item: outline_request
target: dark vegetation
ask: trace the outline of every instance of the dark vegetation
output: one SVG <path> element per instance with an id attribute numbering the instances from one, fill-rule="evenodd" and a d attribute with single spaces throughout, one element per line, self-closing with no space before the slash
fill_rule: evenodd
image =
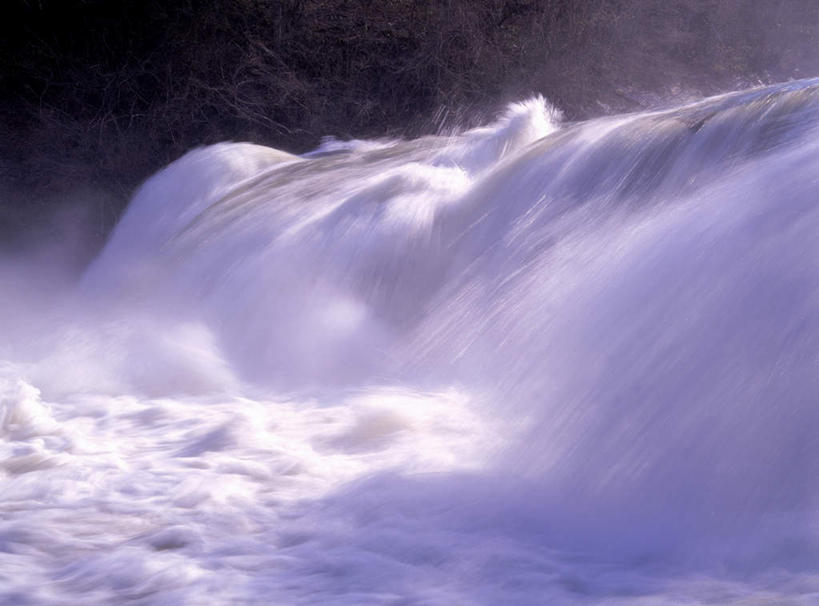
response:
<path id="1" fill-rule="evenodd" d="M 91 210 L 82 220 L 102 237 L 114 222 L 133 188 L 146 176 L 194 146 L 225 140 L 249 140 L 300 153 L 317 144 L 320 137 L 413 136 L 489 115 L 505 102 L 540 91 L 563 109 L 569 120 L 629 110 L 758 83 L 812 75 L 818 68 L 819 1 L 810 0 L 258 0 L 6 0 L 0 55 L 0 185 L 0 236 L 6 244 L 62 207 L 54 201 L 85 199 Z"/>

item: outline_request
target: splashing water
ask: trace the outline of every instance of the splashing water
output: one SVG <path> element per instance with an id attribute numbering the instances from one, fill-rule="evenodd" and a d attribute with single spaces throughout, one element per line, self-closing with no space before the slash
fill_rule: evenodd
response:
<path id="1" fill-rule="evenodd" d="M 76 285 L 53 285 L 41 270 L 4 264 L 0 350 L 0 603 L 288 604 L 809 603 L 819 598 L 816 478 L 819 471 L 819 206 L 819 81 L 802 81 L 715 98 L 683 108 L 568 124 L 541 98 L 513 106 L 493 125 L 455 135 L 406 141 L 329 141 L 302 157 L 248 144 L 222 144 L 193 151 L 151 178 L 137 193 L 108 243 Z"/>

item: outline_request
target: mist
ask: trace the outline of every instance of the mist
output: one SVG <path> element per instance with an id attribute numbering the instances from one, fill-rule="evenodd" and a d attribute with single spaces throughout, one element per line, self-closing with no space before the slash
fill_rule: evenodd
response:
<path id="1" fill-rule="evenodd" d="M 0 236 L 0 604 L 544 604 L 810 603 L 819 591 L 817 516 L 819 288 L 816 242 L 819 81 L 813 77 L 819 7 L 809 2 L 568 2 L 555 0 L 424 3 L 303 2 L 117 5 L 79 0 L 66 3 L 17 3 L 17 25 L 4 40 L 2 229 Z"/>

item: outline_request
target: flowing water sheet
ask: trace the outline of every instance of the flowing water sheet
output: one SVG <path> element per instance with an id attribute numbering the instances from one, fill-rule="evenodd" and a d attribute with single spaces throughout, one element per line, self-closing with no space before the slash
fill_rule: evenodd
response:
<path id="1" fill-rule="evenodd" d="M 803 81 L 714 98 L 687 107 L 570 124 L 542 98 L 511 106 L 493 125 L 457 134 L 406 141 L 329 141 L 302 158 L 255 145 L 226 143 L 193 151 L 145 182 L 104 248 L 78 281 L 61 282 L 49 267 L 7 259 L 0 266 L 0 604 L 730 604 L 809 604 L 819 600 L 819 502 L 819 82 Z"/>

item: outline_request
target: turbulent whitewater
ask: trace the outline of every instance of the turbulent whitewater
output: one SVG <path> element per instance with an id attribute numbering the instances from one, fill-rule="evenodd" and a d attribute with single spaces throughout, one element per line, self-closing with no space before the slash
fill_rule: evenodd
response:
<path id="1" fill-rule="evenodd" d="M 0 602 L 4 604 L 746 604 L 811 604 L 819 599 L 819 83 L 811 80 L 735 93 L 675 109 L 568 123 L 541 98 L 514 105 L 488 127 L 415 140 L 335 141 L 301 157 L 252 144 L 226 143 L 192 151 L 148 180 L 136 194 L 103 250 L 78 280 L 62 280 L 52 264 L 11 259 L 0 262 Z"/>

